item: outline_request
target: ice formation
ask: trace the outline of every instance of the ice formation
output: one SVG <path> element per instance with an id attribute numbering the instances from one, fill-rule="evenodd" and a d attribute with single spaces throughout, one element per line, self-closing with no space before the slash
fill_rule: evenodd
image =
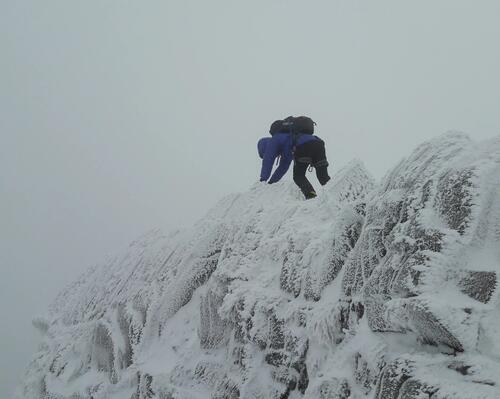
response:
<path id="1" fill-rule="evenodd" d="M 167 235 L 155 230 L 134 242 L 123 255 L 89 271 L 59 295 L 47 317 L 33 322 L 43 334 L 43 342 L 27 371 L 21 395 L 22 399 L 298 399 L 368 399 L 463 399 L 500 398 L 500 303 L 497 286 L 500 258 L 500 138 L 478 143 L 459 133 L 448 133 L 420 146 L 376 184 L 360 162 L 353 162 L 338 173 L 315 200 L 304 201 L 293 183 L 255 184 L 248 192 L 225 197 L 193 228 Z"/>

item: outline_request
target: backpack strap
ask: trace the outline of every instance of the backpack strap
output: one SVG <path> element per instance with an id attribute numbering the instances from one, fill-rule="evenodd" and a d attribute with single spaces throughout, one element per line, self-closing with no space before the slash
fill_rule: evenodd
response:
<path id="1" fill-rule="evenodd" d="M 328 167 L 329 165 L 328 161 L 325 159 L 318 161 L 313 165 L 315 168 L 322 167 Z"/>
<path id="2" fill-rule="evenodd" d="M 299 138 L 303 135 L 303 134 L 299 132 L 294 129 L 291 134 L 292 134 L 292 148 L 294 153 L 295 151 L 295 150 L 297 146 Z"/>
<path id="3" fill-rule="evenodd" d="M 301 163 L 311 164 L 312 166 L 312 158 L 310 157 L 298 157 L 300 158 L 296 158 L 295 161 Z"/>
<path id="4" fill-rule="evenodd" d="M 292 154 L 296 153 L 295 152 L 298 140 L 298 136 L 301 134 L 297 132 L 297 131 L 295 127 L 295 119 L 293 116 L 289 116 L 282 121 L 282 128 L 284 132 L 288 132 L 291 136 L 292 140 Z"/>

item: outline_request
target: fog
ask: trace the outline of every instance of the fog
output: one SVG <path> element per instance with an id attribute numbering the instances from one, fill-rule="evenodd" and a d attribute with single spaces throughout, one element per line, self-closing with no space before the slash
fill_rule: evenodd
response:
<path id="1" fill-rule="evenodd" d="M 449 130 L 462 130 L 478 140 L 500 134 L 500 51 L 499 1 L 424 0 L 416 2 L 386 1 L 209 1 L 28 1 L 0 0 L 0 318 L 0 397 L 9 397 L 40 341 L 30 322 L 34 316 L 45 313 L 55 294 L 87 268 L 122 250 L 133 239 L 152 228 L 174 229 L 192 224 L 224 195 L 245 190 L 258 179 L 260 166 L 255 141 L 266 135 L 271 121 L 290 115 L 309 114 L 317 123 L 317 134 L 326 141 L 327 153 L 333 173 L 353 158 L 359 158 L 378 179 L 420 142 Z"/>

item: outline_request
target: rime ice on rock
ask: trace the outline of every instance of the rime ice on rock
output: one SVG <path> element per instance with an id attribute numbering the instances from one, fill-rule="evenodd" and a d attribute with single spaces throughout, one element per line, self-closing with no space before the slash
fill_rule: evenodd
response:
<path id="1" fill-rule="evenodd" d="M 191 229 L 167 235 L 155 230 L 131 244 L 125 253 L 89 271 L 59 295 L 46 318 L 33 321 L 44 337 L 40 350 L 28 368 L 21 397 L 25 399 L 287 399 L 353 399 L 362 398 L 391 399 L 500 398 L 500 305 L 497 288 L 500 259 L 500 138 L 477 144 L 461 133 L 449 133 L 418 147 L 377 185 L 357 160 L 338 172 L 316 199 L 304 202 L 294 184 L 254 185 L 248 192 L 226 197 Z"/>

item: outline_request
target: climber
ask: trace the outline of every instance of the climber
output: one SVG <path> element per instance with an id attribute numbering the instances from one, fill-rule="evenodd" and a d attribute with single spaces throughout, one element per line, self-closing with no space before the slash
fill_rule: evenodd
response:
<path id="1" fill-rule="evenodd" d="M 300 117 L 290 117 L 273 122 L 270 129 L 271 138 L 261 138 L 258 143 L 258 152 L 263 161 L 261 170 L 260 181 L 271 184 L 280 180 L 286 173 L 293 158 L 294 161 L 293 174 L 294 181 L 301 190 L 307 200 L 318 196 L 306 176 L 306 172 L 310 164 L 315 168 L 317 177 L 321 185 L 325 185 L 330 179 L 327 169 L 328 163 L 326 158 L 324 141 L 313 135 L 315 123 L 308 117 L 302 116 Z M 279 157 L 277 169 L 270 178 L 273 164 Z"/>

